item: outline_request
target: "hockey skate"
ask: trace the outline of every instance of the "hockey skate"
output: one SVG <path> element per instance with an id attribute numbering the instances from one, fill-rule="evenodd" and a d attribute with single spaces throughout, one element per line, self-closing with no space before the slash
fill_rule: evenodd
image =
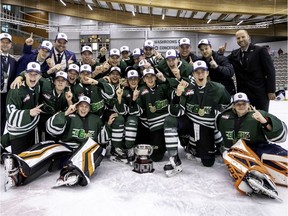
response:
<path id="1" fill-rule="evenodd" d="M 61 176 L 57 179 L 56 184 L 52 187 L 55 188 L 62 186 L 72 186 L 78 183 L 79 177 L 78 175 L 72 172 L 69 172 L 67 173 L 63 176 Z"/>
<path id="2" fill-rule="evenodd" d="M 276 191 L 276 187 L 275 185 L 268 175 L 261 173 L 256 170 L 251 170 L 246 174 L 245 179 L 250 187 L 251 187 L 254 193 L 261 194 L 273 199 L 277 199 L 281 201 L 282 201 L 278 196 L 278 192 Z"/>
<path id="3" fill-rule="evenodd" d="M 174 156 L 169 158 L 169 162 L 164 166 L 164 170 L 167 176 L 167 177 L 171 177 L 181 172 L 182 172 L 181 161 L 179 158 L 178 154 Z"/>
<path id="4" fill-rule="evenodd" d="M 14 159 L 9 155 L 4 158 L 4 190 L 5 192 L 9 190 L 8 189 L 16 185 L 17 185 L 18 181 L 19 168 L 18 168 L 17 164 L 16 164 Z"/>
<path id="5" fill-rule="evenodd" d="M 128 162 L 126 153 L 120 148 L 111 147 L 111 151 L 110 152 L 111 156 L 110 157 L 110 161 L 122 163 L 127 164 Z"/>

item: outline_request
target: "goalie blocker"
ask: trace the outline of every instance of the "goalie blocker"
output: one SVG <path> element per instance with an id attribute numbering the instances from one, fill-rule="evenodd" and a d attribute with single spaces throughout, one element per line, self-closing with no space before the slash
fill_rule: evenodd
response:
<path id="1" fill-rule="evenodd" d="M 278 198 L 277 190 L 274 182 L 278 184 L 285 185 L 287 186 L 287 152 L 285 156 L 276 155 L 268 154 L 262 154 L 261 161 L 259 158 L 245 143 L 243 140 L 238 140 L 229 150 L 224 152 L 223 155 L 224 162 L 229 170 L 231 176 L 236 180 L 234 184 L 237 190 L 248 195 L 254 193 L 262 194 L 267 196 L 271 198 Z"/>
<path id="2" fill-rule="evenodd" d="M 4 153 L 2 156 L 4 162 L 5 176 L 4 184 L 6 191 L 12 186 L 18 186 L 27 184 L 48 171 L 50 172 L 61 169 L 60 177 L 57 181 L 60 179 L 62 180 L 65 175 L 71 175 L 71 173 L 77 177 L 77 181 L 74 182 L 73 185 L 78 183 L 79 185 L 84 186 L 89 183 L 89 179 L 95 171 L 95 170 L 100 164 L 106 152 L 107 151 L 89 137 L 86 143 L 82 144 L 74 153 L 72 148 L 65 144 L 61 144 L 50 141 L 41 142 L 33 146 L 28 150 L 18 155 L 10 153 Z M 60 185 L 72 185 L 64 183 Z"/>

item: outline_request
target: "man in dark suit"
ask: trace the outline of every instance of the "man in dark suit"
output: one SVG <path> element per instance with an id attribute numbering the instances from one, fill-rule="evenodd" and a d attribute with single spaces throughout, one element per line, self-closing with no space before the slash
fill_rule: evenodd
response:
<path id="1" fill-rule="evenodd" d="M 6 120 L 6 100 L 7 94 L 10 88 L 10 85 L 15 78 L 16 76 L 16 72 L 17 62 L 16 60 L 9 52 L 12 47 L 12 37 L 10 34 L 6 33 L 2 33 L 0 34 L 1 46 L 1 73 L 0 71 L 1 87 L 0 91 L 1 99 L 1 134 L 2 136 L 5 128 Z"/>
<path id="2" fill-rule="evenodd" d="M 30 37 L 25 40 L 25 42 L 22 55 L 18 61 L 17 70 L 17 75 L 26 70 L 26 68 L 29 62 L 37 62 L 40 64 L 41 68 L 42 75 L 45 79 L 46 78 L 50 75 L 47 74 L 49 67 L 46 61 L 46 60 L 50 55 L 53 46 L 51 42 L 46 40 L 44 40 L 41 44 L 38 49 L 36 49 L 32 50 L 32 46 L 34 42 L 33 37 L 33 33 L 31 33 Z"/>
<path id="3" fill-rule="evenodd" d="M 250 36 L 246 30 L 239 30 L 236 32 L 236 36 L 237 44 L 241 47 L 238 49 L 233 51 L 228 57 L 229 61 L 233 65 L 236 77 L 237 83 L 237 92 L 242 92 L 246 93 L 252 105 L 258 109 L 268 111 L 269 107 L 269 100 L 274 100 L 276 96 L 275 95 L 275 69 L 271 58 L 266 48 L 254 45 L 250 41 Z"/>
<path id="4" fill-rule="evenodd" d="M 67 46 L 68 40 L 67 35 L 64 33 L 58 33 L 56 37 L 54 42 L 54 46 L 52 50 L 51 55 L 48 61 L 48 64 L 50 68 L 55 67 L 53 66 L 59 65 L 60 67 L 58 68 L 59 70 L 55 70 L 51 72 L 49 70 L 48 74 L 50 74 L 54 77 L 56 72 L 60 71 L 60 70 L 65 71 L 67 71 L 69 64 L 74 63 L 77 61 L 75 53 L 66 49 L 66 44 Z M 52 74 L 53 72 L 53 76 Z"/>

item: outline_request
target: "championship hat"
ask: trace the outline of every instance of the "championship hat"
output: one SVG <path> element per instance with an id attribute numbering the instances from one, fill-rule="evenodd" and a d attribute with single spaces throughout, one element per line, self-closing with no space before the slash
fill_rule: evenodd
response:
<path id="1" fill-rule="evenodd" d="M 184 45 L 189 45 L 190 46 L 191 45 L 190 40 L 191 39 L 186 38 L 182 38 L 181 40 L 180 38 L 179 45 L 179 46 Z"/>
<path id="2" fill-rule="evenodd" d="M 126 51 L 127 52 L 131 51 L 130 50 L 128 46 L 122 46 L 121 48 L 120 46 L 120 51 L 121 53 Z"/>
<path id="3" fill-rule="evenodd" d="M 211 45 L 210 41 L 207 39 L 201 39 L 198 44 L 198 48 L 200 48 L 201 45 Z"/>
<path id="4" fill-rule="evenodd" d="M 92 69 L 90 65 L 88 64 L 84 64 L 80 66 L 80 73 L 84 72 L 85 71 L 90 72 L 88 73 L 92 73 Z"/>
<path id="5" fill-rule="evenodd" d="M 67 79 L 67 73 L 63 71 L 58 71 L 55 76 L 55 79 L 59 78 L 57 77 L 61 77 L 64 78 L 66 81 Z"/>
<path id="6" fill-rule="evenodd" d="M 132 53 L 133 58 L 134 57 L 137 57 L 143 55 L 144 53 L 144 51 L 143 50 L 139 48 L 135 48 Z"/>
<path id="7" fill-rule="evenodd" d="M 144 44 L 144 48 L 154 48 L 154 42 L 151 40 L 146 40 Z"/>
<path id="8" fill-rule="evenodd" d="M 120 73 L 121 75 L 121 69 L 119 67 L 115 66 L 116 67 L 112 67 L 110 70 L 110 73 L 114 71 L 116 71 Z"/>
<path id="9" fill-rule="evenodd" d="M 79 73 L 79 66 L 76 64 L 70 64 L 67 71 L 74 70 Z"/>
<path id="10" fill-rule="evenodd" d="M 134 78 L 138 78 L 139 76 L 138 72 L 135 70 L 129 70 L 127 74 L 127 78 L 129 79 Z"/>
<path id="11" fill-rule="evenodd" d="M 166 52 L 165 58 L 167 59 L 168 58 L 177 58 L 178 54 L 176 50 L 172 49 L 171 49 L 167 51 Z"/>
<path id="12" fill-rule="evenodd" d="M 120 57 L 120 53 L 119 49 L 113 48 L 114 49 L 110 49 L 109 54 L 109 56 L 114 56 L 115 55 Z"/>
<path id="13" fill-rule="evenodd" d="M 201 60 L 199 60 L 193 63 L 194 72 L 195 71 L 198 69 L 202 69 L 207 70 L 208 68 L 206 62 Z"/>
<path id="14" fill-rule="evenodd" d="M 147 75 L 147 74 L 151 74 L 155 75 L 155 72 L 153 68 L 146 68 L 148 69 L 144 69 L 143 72 L 143 77 Z"/>
<path id="15" fill-rule="evenodd" d="M 34 72 L 41 73 L 41 68 L 39 63 L 35 62 L 29 62 L 26 68 L 26 72 L 30 73 L 28 72 Z"/>
<path id="16" fill-rule="evenodd" d="M 12 36 L 10 34 L 6 33 L 1 33 L 0 36 L 0 40 L 5 39 L 11 40 L 9 41 L 12 42 Z"/>
<path id="17" fill-rule="evenodd" d="M 41 43 L 40 48 L 43 49 L 48 49 L 46 50 L 51 51 L 53 46 L 51 42 L 46 40 L 45 40 Z"/>
<path id="18" fill-rule="evenodd" d="M 66 41 L 68 41 L 68 37 L 67 36 L 65 33 L 58 33 L 55 40 L 59 40 L 62 39 Z"/>
<path id="19" fill-rule="evenodd" d="M 244 93 L 243 93 L 239 92 L 241 93 L 236 93 L 233 97 L 233 103 L 236 103 L 240 101 L 248 103 L 249 101 L 249 100 L 246 94 Z"/>
<path id="20" fill-rule="evenodd" d="M 92 50 L 93 49 L 89 46 L 86 46 L 86 45 L 82 47 L 81 54 L 86 51 L 87 51 L 91 53 L 93 53 Z"/>
<path id="21" fill-rule="evenodd" d="M 85 102 L 89 104 L 90 106 L 91 100 L 89 97 L 83 95 L 79 97 L 78 100 L 78 104 L 82 102 Z"/>

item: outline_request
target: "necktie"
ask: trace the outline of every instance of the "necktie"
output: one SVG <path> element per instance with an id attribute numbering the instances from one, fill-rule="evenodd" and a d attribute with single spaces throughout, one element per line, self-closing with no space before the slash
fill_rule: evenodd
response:
<path id="1" fill-rule="evenodd" d="M 241 61 L 244 68 L 246 68 L 247 64 L 246 58 L 247 58 L 246 54 L 247 52 L 246 51 L 242 51 L 241 57 Z"/>
<path id="2" fill-rule="evenodd" d="M 57 64 L 61 63 L 62 59 L 62 57 L 60 53 L 58 53 L 57 56 Z"/>

